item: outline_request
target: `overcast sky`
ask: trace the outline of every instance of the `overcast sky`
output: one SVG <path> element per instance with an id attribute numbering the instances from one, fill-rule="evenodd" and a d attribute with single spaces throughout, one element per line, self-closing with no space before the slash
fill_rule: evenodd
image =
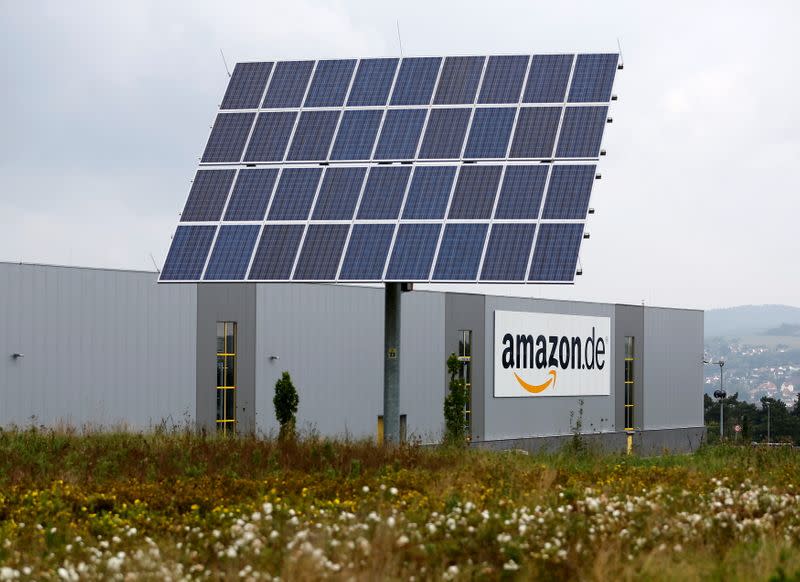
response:
<path id="1" fill-rule="evenodd" d="M 289 2 L 49 2 L 0 0 L 0 217 L 0 260 L 151 270 L 150 252 L 161 266 L 228 78 L 218 51 L 223 48 L 228 61 L 398 55 L 396 22 L 399 18 L 405 55 L 615 51 L 620 38 L 625 66 L 615 83 L 614 123 L 607 128 L 600 168 L 604 178 L 596 184 L 582 257 L 583 274 L 573 286 L 482 286 L 489 293 L 707 308 L 743 304 L 782 303 L 800 306 L 800 189 L 797 182 L 800 157 L 800 72 L 800 2 L 499 2 L 315 2 L 300 0 Z"/>

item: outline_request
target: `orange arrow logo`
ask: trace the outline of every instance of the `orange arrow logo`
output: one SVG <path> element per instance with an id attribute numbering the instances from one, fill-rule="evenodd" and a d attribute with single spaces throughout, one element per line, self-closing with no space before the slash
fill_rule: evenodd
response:
<path id="1" fill-rule="evenodd" d="M 526 382 L 518 375 L 515 372 L 514 375 L 519 384 L 527 391 L 536 394 L 541 392 L 548 388 L 552 384 L 554 388 L 557 375 L 556 370 L 550 370 L 549 373 L 551 377 L 545 382 L 541 384 L 537 385 L 530 384 Z"/>

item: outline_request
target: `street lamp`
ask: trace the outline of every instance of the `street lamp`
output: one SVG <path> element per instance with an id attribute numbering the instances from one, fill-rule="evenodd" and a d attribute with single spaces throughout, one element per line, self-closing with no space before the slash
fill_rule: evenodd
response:
<path id="1" fill-rule="evenodd" d="M 713 392 L 715 398 L 719 399 L 720 409 L 720 440 L 724 439 L 724 398 L 726 397 L 726 393 L 724 389 L 723 376 L 723 368 L 725 363 L 723 359 L 721 358 L 716 362 L 704 359 L 702 363 L 707 364 L 720 365 L 720 389 Z"/>

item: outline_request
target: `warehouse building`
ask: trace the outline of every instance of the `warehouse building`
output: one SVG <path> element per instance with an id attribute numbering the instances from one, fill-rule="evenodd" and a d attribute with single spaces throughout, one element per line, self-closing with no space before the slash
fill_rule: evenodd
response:
<path id="1" fill-rule="evenodd" d="M 372 438 L 380 431 L 383 406 L 383 288 L 323 284 L 265 283 L 157 285 L 157 273 L 5 263 L 0 264 L 0 427 L 31 425 L 140 429 L 188 425 L 209 431 L 268 434 L 277 430 L 272 403 L 274 384 L 284 370 L 290 371 L 300 396 L 298 427 L 326 436 Z M 693 450 L 704 437 L 702 406 L 703 313 L 699 311 L 583 302 L 546 300 L 416 290 L 402 294 L 401 343 L 401 428 L 406 438 L 428 443 L 439 441 L 443 427 L 442 407 L 448 384 L 445 362 L 451 352 L 460 356 L 471 395 L 467 417 L 474 446 L 533 449 L 558 446 L 571 436 L 580 418 L 582 434 L 612 450 L 625 449 L 628 434 L 643 451 Z"/>

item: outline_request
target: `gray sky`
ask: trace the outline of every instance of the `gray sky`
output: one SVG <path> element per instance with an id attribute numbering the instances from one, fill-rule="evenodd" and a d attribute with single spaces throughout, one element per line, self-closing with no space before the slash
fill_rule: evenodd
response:
<path id="1" fill-rule="evenodd" d="M 625 64 L 615 83 L 614 123 L 607 127 L 600 172 L 591 204 L 595 209 L 581 253 L 584 274 L 573 287 L 483 286 L 489 293 L 708 308 L 750 303 L 800 304 L 798 163 L 800 159 L 800 41 L 797 34 L 799 2 L 475 2 L 254 2 L 49 2 L 0 0 L 0 121 L 0 260 L 151 269 L 150 252 L 161 265 L 227 80 L 219 54 L 223 47 L 228 61 L 397 55 L 396 19 L 400 20 L 405 55 L 614 51 L 621 39 Z"/>

